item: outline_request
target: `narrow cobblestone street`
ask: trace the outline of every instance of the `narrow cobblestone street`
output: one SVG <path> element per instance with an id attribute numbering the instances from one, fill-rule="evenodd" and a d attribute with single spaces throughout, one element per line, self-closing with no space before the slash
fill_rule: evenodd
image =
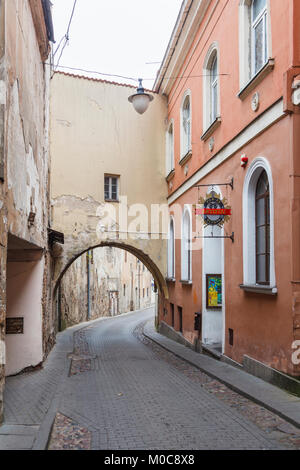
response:
<path id="1" fill-rule="evenodd" d="M 238 449 L 300 449 L 300 431 L 274 414 L 244 398 L 145 338 L 142 333 L 143 325 L 153 317 L 153 310 L 146 311 L 91 323 L 75 330 L 73 335 L 61 333 L 63 340 L 52 354 L 42 370 L 8 378 L 6 387 L 5 426 L 14 426 L 15 433 L 23 434 L 24 448 L 36 447 L 40 438 L 41 424 L 51 408 L 54 415 L 51 437 L 48 442 L 48 449 L 119 449 L 123 450 Z M 5 435 L 0 435 L 0 448 L 13 448 L 5 440 Z"/>

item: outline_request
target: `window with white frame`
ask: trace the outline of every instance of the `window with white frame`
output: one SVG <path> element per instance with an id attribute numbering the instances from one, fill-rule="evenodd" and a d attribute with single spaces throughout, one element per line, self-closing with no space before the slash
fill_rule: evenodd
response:
<path id="1" fill-rule="evenodd" d="M 172 120 L 169 125 L 166 135 L 166 175 L 168 176 L 172 171 L 175 167 L 174 156 L 174 127 L 173 120 Z"/>
<path id="2" fill-rule="evenodd" d="M 181 158 L 191 151 L 191 102 L 190 93 L 187 91 L 182 104 L 181 111 Z"/>
<path id="3" fill-rule="evenodd" d="M 218 68 L 217 53 L 215 53 L 213 59 L 210 72 L 210 120 L 212 124 L 216 119 L 218 114 Z"/>
<path id="4" fill-rule="evenodd" d="M 266 64 L 270 56 L 270 51 L 271 47 L 269 37 L 268 0 L 240 0 L 240 18 L 239 25 L 240 47 L 240 87 L 243 88 Z"/>
<path id="5" fill-rule="evenodd" d="M 175 278 L 175 233 L 174 220 L 172 217 L 170 220 L 169 230 L 168 245 L 168 278 L 173 279 Z"/>
<path id="6" fill-rule="evenodd" d="M 266 159 L 258 156 L 251 165 L 246 175 L 245 180 L 243 194 L 243 253 L 244 275 L 244 284 L 250 286 L 268 286 L 273 288 L 276 284 L 275 273 L 274 244 L 274 216 L 272 175 L 270 166 Z"/>
<path id="7" fill-rule="evenodd" d="M 203 132 L 205 132 L 217 119 L 220 115 L 219 83 L 219 68 L 218 51 L 218 47 L 216 43 L 214 43 L 210 47 L 205 59 L 203 71 Z"/>
<path id="8" fill-rule="evenodd" d="M 182 221 L 182 231 L 181 254 L 181 281 L 191 281 L 192 277 L 192 264 L 191 241 L 191 232 L 192 228 L 191 221 L 191 214 L 188 208 L 186 207 L 183 214 Z"/>
<path id="9" fill-rule="evenodd" d="M 104 197 L 105 201 L 118 201 L 119 199 L 119 176 L 107 175 L 104 178 Z"/>
<path id="10" fill-rule="evenodd" d="M 267 0 L 253 0 L 251 7 L 251 29 L 252 57 L 252 75 L 255 75 L 265 64 L 268 58 L 267 47 Z"/>

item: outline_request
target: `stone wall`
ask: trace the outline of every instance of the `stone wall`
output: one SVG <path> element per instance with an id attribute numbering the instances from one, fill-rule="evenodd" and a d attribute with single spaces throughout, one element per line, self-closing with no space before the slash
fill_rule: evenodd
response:
<path id="1" fill-rule="evenodd" d="M 62 329 L 78 323 L 106 316 L 112 316 L 149 307 L 154 304 L 155 299 L 152 287 L 152 275 L 137 258 L 126 251 L 111 247 L 105 247 L 89 251 L 74 261 L 62 279 L 57 294 L 60 298 L 59 302 L 60 306 L 61 325 Z"/>

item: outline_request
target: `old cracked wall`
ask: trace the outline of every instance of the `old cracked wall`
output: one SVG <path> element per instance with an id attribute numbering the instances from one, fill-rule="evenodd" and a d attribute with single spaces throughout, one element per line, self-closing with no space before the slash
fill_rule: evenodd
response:
<path id="1" fill-rule="evenodd" d="M 106 240 L 114 240 L 135 247 L 148 256 L 162 274 L 163 280 L 166 270 L 166 240 L 162 241 L 160 233 L 154 241 L 145 236 L 129 236 L 117 233 L 120 228 L 119 212 L 120 203 L 113 204 L 117 214 L 111 217 L 109 228 L 112 232 L 98 235 L 95 229 L 104 216 L 104 174 L 120 175 L 120 196 L 127 198 L 125 205 L 129 208 L 136 204 L 140 204 L 148 210 L 149 218 L 141 230 L 151 233 L 151 204 L 166 204 L 165 165 L 165 131 L 166 103 L 163 97 L 157 95 L 144 116 L 137 115 L 127 97 L 136 91 L 133 87 L 57 73 L 51 83 L 51 171 L 52 225 L 54 229 L 65 234 L 65 242 L 62 255 L 56 263 L 56 280 L 68 262 L 88 248 L 97 246 Z M 152 231 L 163 232 L 161 226 Z M 131 220 L 135 218 L 137 214 L 131 216 Z"/>

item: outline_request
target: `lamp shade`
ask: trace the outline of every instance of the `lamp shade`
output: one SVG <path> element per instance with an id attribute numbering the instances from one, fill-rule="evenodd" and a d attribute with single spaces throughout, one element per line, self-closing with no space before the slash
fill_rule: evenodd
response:
<path id="1" fill-rule="evenodd" d="M 134 109 L 140 114 L 142 114 L 148 109 L 150 102 L 154 99 L 152 95 L 145 93 L 144 89 L 142 85 L 142 81 L 143 80 L 139 79 L 139 87 L 136 94 L 130 96 L 128 99 L 133 105 Z"/>

